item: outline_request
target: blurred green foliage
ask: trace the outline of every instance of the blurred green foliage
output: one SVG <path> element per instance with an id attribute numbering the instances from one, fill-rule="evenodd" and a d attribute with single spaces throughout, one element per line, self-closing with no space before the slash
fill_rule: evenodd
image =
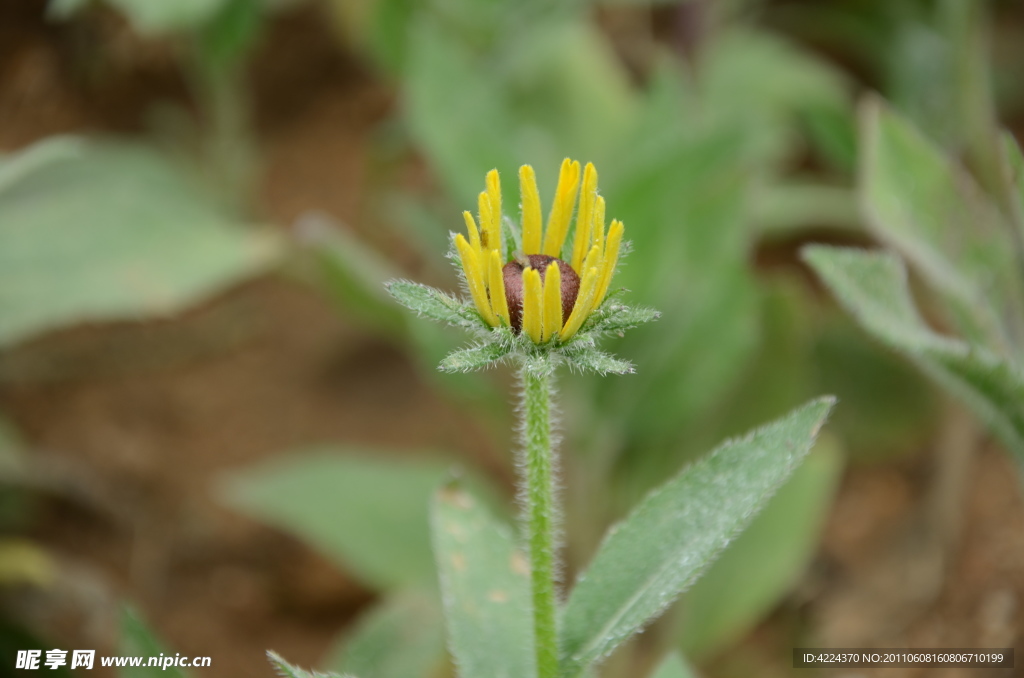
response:
<path id="1" fill-rule="evenodd" d="M 720 438 L 780 415 L 829 383 L 842 398 L 851 393 L 848 430 L 858 430 L 878 411 L 893 412 L 909 402 L 912 416 L 854 439 L 861 452 L 898 452 L 919 443 L 933 413 L 926 387 L 916 377 L 880 394 L 871 380 L 891 374 L 895 361 L 831 319 L 824 323 L 803 286 L 761 282 L 749 263 L 760 238 L 791 238 L 807 225 L 859 230 L 859 219 L 849 182 L 855 154 L 851 83 L 838 70 L 781 37 L 741 20 L 722 21 L 702 40 L 699 54 L 686 63 L 665 46 L 654 46 L 647 73 L 638 83 L 595 22 L 588 5 L 462 1 L 335 3 L 344 28 L 396 82 L 403 96 L 402 117 L 410 149 L 423 154 L 449 201 L 387 187 L 380 201 L 426 262 L 440 261 L 458 210 L 474 204 L 485 173 L 495 166 L 506 180 L 526 161 L 536 167 L 544 201 L 550 201 L 555 169 L 564 155 L 592 160 L 599 169 L 611 216 L 624 220 L 633 248 L 617 279 L 635 297 L 663 312 L 662 321 L 608 347 L 641 367 L 637 374 L 623 379 L 572 378 L 566 381 L 570 559 L 577 567 L 589 558 L 603 529 L 650 488 Z M 748 549 L 776 553 L 777 570 L 754 585 L 729 573 L 728 559 L 708 576 L 750 592 L 731 607 L 722 605 L 719 631 L 688 642 L 688 651 L 703 654 L 743 632 L 789 588 L 805 565 L 821 523 L 765 520 L 752 526 Z M 396 334 L 389 309 L 368 310 L 379 297 L 375 284 L 393 274 L 380 257 L 326 241 L 317 251 L 330 289 L 346 308 L 385 320 L 376 327 L 406 343 L 429 369 L 436 365 L 436 353 L 424 354 L 404 328 Z M 835 460 L 826 472 L 813 473 L 777 499 L 781 512 L 812 516 L 828 505 L 840 464 Z M 852 358 L 863 376 L 853 380 L 837 367 Z M 799 168 L 809 156 L 826 170 L 813 173 Z M 476 394 L 494 390 L 470 375 Z M 437 278 L 455 282 L 444 269 L 435 269 Z M 460 339 L 438 337 L 447 350 Z"/>
<path id="2" fill-rule="evenodd" d="M 246 228 L 179 168 L 153 150 L 136 144 L 65 137 L 47 139 L 0 162 L 0 346 L 10 345 L 47 330 L 86 321 L 128 319 L 169 315 L 239 280 L 266 270 L 280 256 L 280 244 L 273 234 Z"/>
<path id="3" fill-rule="evenodd" d="M 1003 196 L 986 195 L 969 173 L 906 121 L 877 101 L 870 101 L 863 110 L 861 190 L 869 223 L 877 238 L 901 254 L 921 276 L 936 299 L 934 310 L 959 337 L 933 331 L 912 297 L 903 260 L 893 254 L 817 246 L 805 249 L 805 258 L 866 330 L 916 363 L 926 373 L 963 400 L 998 436 L 1019 461 L 1024 460 L 1024 378 L 1020 362 L 1024 336 L 1024 299 L 1021 288 L 1024 259 L 1024 200 L 1018 193 L 1021 150 L 1013 143 L 1006 145 L 996 176 L 1003 176 Z M 1005 197 L 1010 209 L 1003 213 L 997 198 Z"/>
<path id="4" fill-rule="evenodd" d="M 425 675 L 434 676 L 443 671 L 447 662 L 444 631 L 438 621 L 441 616 L 438 598 L 433 594 L 415 590 L 404 590 L 389 595 L 369 612 L 365 614 L 325 660 L 325 665 L 338 667 L 357 676 L 376 676 L 380 678 L 406 678 Z"/>
<path id="5" fill-rule="evenodd" d="M 121 656 L 134 657 L 158 657 L 170 654 L 139 613 L 129 606 L 123 606 L 120 616 L 120 639 L 118 651 Z M 160 666 L 123 667 L 118 672 L 119 678 L 154 678 L 158 676 L 168 676 L 172 678 L 188 678 L 194 674 L 175 666 Z"/>
<path id="6" fill-rule="evenodd" d="M 329 554 L 342 560 L 363 580 L 382 590 L 413 584 L 431 586 L 434 578 L 433 558 L 430 549 L 425 509 L 434 490 L 447 475 L 447 464 L 422 460 L 422 456 L 403 462 L 382 460 L 379 449 L 371 453 L 338 455 L 336 449 L 310 452 L 232 477 L 224 489 L 225 500 L 232 505 L 303 536 Z"/>
<path id="7" fill-rule="evenodd" d="M 630 378 L 564 380 L 571 562 L 577 568 L 589 559 L 604 528 L 647 491 L 718 440 L 780 415 L 817 392 L 837 393 L 836 439 L 818 451 L 684 601 L 680 643 L 692 656 L 707 656 L 741 634 L 786 593 L 807 562 L 821 524 L 807 518 L 826 510 L 844 456 L 882 458 L 918 448 L 934 420 L 934 395 L 908 365 L 922 366 L 992 421 L 1010 448 L 1021 449 L 1021 255 L 1024 173 L 1019 148 L 993 134 L 996 101 L 1013 101 L 1020 82 L 996 66 L 991 86 L 984 51 L 986 4 L 952 0 L 711 3 L 694 40 L 675 34 L 639 37 L 643 48 L 629 53 L 608 28 L 618 12 L 650 13 L 649 3 L 615 0 L 611 13 L 587 3 L 498 0 L 328 0 L 343 33 L 400 93 L 401 162 L 424 158 L 437 185 L 418 191 L 396 183 L 377 186 L 373 201 L 439 282 L 456 285 L 441 259 L 460 210 L 473 205 L 486 171 L 496 166 L 507 181 L 524 161 L 537 168 L 543 200 L 550 202 L 556 168 L 565 155 L 596 163 L 611 215 L 624 221 L 634 248 L 617 278 L 638 300 L 663 312 L 663 320 L 607 347 L 640 367 Z M 272 265 L 284 254 L 280 240 L 247 224 L 258 161 L 243 70 L 268 16 L 283 2 L 239 0 L 103 0 L 144 36 L 181 36 L 179 57 L 201 114 L 199 159 L 213 187 L 199 185 L 195 169 L 134 140 L 50 139 L 0 159 L 0 349 L 69 324 L 172 314 Z M 335 664 L 366 678 L 424 678 L 438 666 L 438 641 L 402 625 L 402 614 L 426 619 L 436 612 L 424 508 L 444 466 L 367 464 L 334 451 L 329 456 L 239 478 L 236 506 L 305 537 L 383 593 Z M 403 345 L 427 374 L 460 339 L 426 323 L 410 323 L 383 293 L 382 282 L 401 272 L 400 265 L 348 231 L 314 226 L 305 241 L 323 288 L 348 316 Z M 805 281 L 752 266 L 761 245 L 811 240 L 810 226 L 865 243 L 870 235 L 903 257 L 813 250 L 806 257 L 884 350 L 821 305 Z M 454 397 L 492 415 L 506 406 L 492 380 L 465 375 L 437 381 Z M 852 71 L 879 89 L 909 121 L 876 105 L 856 130 Z M 936 302 L 919 313 L 906 285 L 903 259 L 922 278 Z M 51 15 L 73 21 L 88 0 L 52 0 Z M 408 662 L 373 664 L 391 644 L 416 647 Z M 848 72 L 799 46 L 794 39 L 824 47 Z M 742 577 L 741 561 L 770 562 L 762 577 Z M 934 314 L 961 338 L 938 335 L 924 321 Z M 680 5 L 658 3 L 660 16 L 683 21 Z M 703 610 L 715 621 L 697 631 L 685 621 Z M 399 494 L 374 492 L 384 486 L 406 488 Z M 681 673 L 668 662 L 659 675 Z"/>

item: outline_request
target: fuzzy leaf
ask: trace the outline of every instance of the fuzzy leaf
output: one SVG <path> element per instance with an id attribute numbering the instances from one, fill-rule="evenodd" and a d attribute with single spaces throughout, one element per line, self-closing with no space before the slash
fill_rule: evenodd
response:
<path id="1" fill-rule="evenodd" d="M 435 288 L 405 280 L 393 280 L 385 284 L 386 289 L 399 303 L 422 316 L 457 327 L 477 327 L 481 322 L 469 305 Z"/>
<path id="2" fill-rule="evenodd" d="M 690 658 L 699 659 L 713 654 L 740 637 L 766 615 L 797 582 L 815 553 L 823 522 L 827 514 L 843 464 L 842 454 L 832 437 L 823 435 L 805 461 L 771 499 L 765 508 L 690 590 L 685 595 L 681 604 L 683 623 L 682 647 Z"/>
<path id="3" fill-rule="evenodd" d="M 727 442 L 648 495 L 628 517 L 610 530 L 590 565 L 579 578 L 566 607 L 563 622 L 562 655 L 566 677 L 571 678 L 610 653 L 614 648 L 639 630 L 687 588 L 707 569 L 724 547 L 746 527 L 807 454 L 835 399 L 829 397 L 815 400 L 776 422 L 754 431 L 743 438 Z"/>
<path id="4" fill-rule="evenodd" d="M 610 299 L 594 312 L 582 330 L 583 333 L 604 334 L 620 334 L 626 330 L 632 329 L 646 323 L 656 320 L 660 317 L 660 313 L 653 309 L 641 307 L 632 307 L 621 304 Z"/>
<path id="5" fill-rule="evenodd" d="M 571 347 L 565 351 L 564 355 L 570 367 L 577 369 L 582 372 L 593 372 L 600 375 L 613 374 L 631 374 L 635 372 L 635 368 L 633 364 L 627 361 L 618 359 L 593 347 L 585 345 L 575 350 L 576 346 Z"/>
<path id="6" fill-rule="evenodd" d="M 891 254 L 847 248 L 812 246 L 803 249 L 803 256 L 847 309 L 866 330 L 889 346 L 903 353 L 941 384 L 962 398 L 980 418 L 989 423 L 1007 447 L 1024 463 L 1024 376 L 1016 366 L 1002 359 L 985 348 L 935 333 L 923 321 L 913 304 L 908 287 L 906 270 L 901 260 Z"/>
<path id="7" fill-rule="evenodd" d="M 878 237 L 902 253 L 946 301 L 960 330 L 969 339 L 991 344 L 1004 340 L 1005 333 L 996 310 L 1006 307 L 1016 296 L 1018 281 L 1014 273 L 1014 251 L 1007 227 L 999 213 L 963 168 L 959 167 L 908 122 L 872 98 L 862 110 L 862 166 L 860 172 L 861 201 L 870 228 Z"/>
<path id="8" fill-rule="evenodd" d="M 290 664 L 274 651 L 268 649 L 267 654 L 268 658 L 278 675 L 282 678 L 356 678 L 348 674 L 326 673 L 315 671 L 306 670 Z"/>
<path id="9" fill-rule="evenodd" d="M 469 372 L 487 367 L 507 356 L 511 352 L 511 347 L 502 343 L 493 342 L 455 351 L 450 354 L 441 362 L 439 369 L 444 372 Z"/>
<path id="10" fill-rule="evenodd" d="M 350 672 L 363 678 L 429 678 L 435 675 L 446 659 L 440 605 L 436 591 L 408 590 L 387 596 L 360 618 L 341 646 L 326 663 L 328 667 Z"/>
<path id="11" fill-rule="evenodd" d="M 536 671 L 533 647 L 531 606 L 528 561 L 516 548 L 512 530 L 495 519 L 479 499 L 458 487 L 446 487 L 436 494 L 432 511 L 433 543 L 444 603 L 450 649 L 462 678 L 534 678 Z"/>

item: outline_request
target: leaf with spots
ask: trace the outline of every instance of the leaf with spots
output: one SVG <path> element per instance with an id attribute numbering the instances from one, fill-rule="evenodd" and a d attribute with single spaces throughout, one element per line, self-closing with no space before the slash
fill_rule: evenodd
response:
<path id="1" fill-rule="evenodd" d="M 455 485 L 441 489 L 435 497 L 432 513 L 433 544 L 440 578 L 450 648 L 461 678 L 535 678 L 536 672 L 533 644 L 528 560 L 516 547 L 512 531 L 494 517 L 480 500 Z"/>

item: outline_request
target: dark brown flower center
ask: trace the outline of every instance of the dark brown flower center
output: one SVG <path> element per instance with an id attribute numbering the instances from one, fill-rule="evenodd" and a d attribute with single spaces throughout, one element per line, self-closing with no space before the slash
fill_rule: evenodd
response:
<path id="1" fill-rule="evenodd" d="M 561 279 L 562 324 L 566 321 L 571 313 L 579 292 L 580 278 L 569 264 L 558 258 L 546 255 L 533 254 L 524 256 L 529 262 L 529 267 L 537 270 L 543 283 L 549 265 L 553 262 L 558 263 Z M 523 277 L 524 265 L 516 259 L 503 266 L 503 278 L 511 325 L 518 333 L 522 327 L 523 297 Z"/>

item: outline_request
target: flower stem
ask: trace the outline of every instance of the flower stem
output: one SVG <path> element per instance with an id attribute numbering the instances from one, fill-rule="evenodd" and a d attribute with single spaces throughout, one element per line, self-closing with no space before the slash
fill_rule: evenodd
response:
<path id="1" fill-rule="evenodd" d="M 546 359 L 537 362 L 524 364 L 521 373 L 523 388 L 523 439 L 525 450 L 526 499 L 524 519 L 528 530 L 537 671 L 538 678 L 555 678 L 558 674 L 558 648 L 556 618 L 555 569 L 555 520 L 552 440 L 551 435 L 551 364 Z"/>

